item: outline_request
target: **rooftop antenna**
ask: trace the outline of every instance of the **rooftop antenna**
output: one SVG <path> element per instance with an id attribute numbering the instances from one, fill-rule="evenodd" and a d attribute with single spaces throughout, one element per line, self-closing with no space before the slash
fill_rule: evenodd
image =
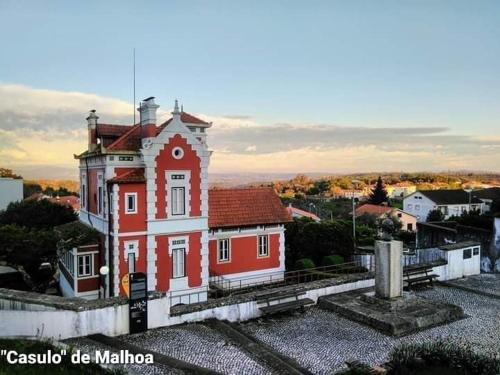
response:
<path id="1" fill-rule="evenodd" d="M 135 127 L 136 123 L 136 110 L 135 106 L 136 100 L 136 74 L 135 55 L 135 46 L 133 49 L 133 124 Z"/>

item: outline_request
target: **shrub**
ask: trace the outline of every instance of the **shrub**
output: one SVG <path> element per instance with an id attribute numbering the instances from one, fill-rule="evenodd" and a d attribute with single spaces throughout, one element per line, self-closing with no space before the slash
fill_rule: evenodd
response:
<path id="1" fill-rule="evenodd" d="M 0 224 L 14 224 L 23 227 L 38 229 L 47 229 L 73 221 L 78 220 L 78 217 L 72 208 L 71 208 L 43 199 L 39 201 L 31 200 L 26 200 L 19 202 L 10 203 L 5 211 L 0 211 Z"/>
<path id="2" fill-rule="evenodd" d="M 390 369 L 388 374 L 425 374 L 434 373 L 434 370 L 441 369 L 450 369 L 449 373 L 468 374 L 482 374 L 487 375 L 500 373 L 500 357 L 486 354 L 479 354 L 473 351 L 469 344 L 461 344 L 441 340 L 437 341 L 418 344 L 404 344 L 390 352 L 388 366 Z"/>
<path id="3" fill-rule="evenodd" d="M 322 261 L 322 265 L 324 266 L 328 266 L 340 264 L 345 263 L 345 258 L 339 255 L 328 255 L 330 256 L 325 256 Z"/>
<path id="4" fill-rule="evenodd" d="M 310 269 L 315 268 L 315 264 L 314 263 L 311 259 L 307 258 L 303 258 L 296 261 L 298 262 L 295 263 L 295 267 L 297 270 L 306 269 Z"/>

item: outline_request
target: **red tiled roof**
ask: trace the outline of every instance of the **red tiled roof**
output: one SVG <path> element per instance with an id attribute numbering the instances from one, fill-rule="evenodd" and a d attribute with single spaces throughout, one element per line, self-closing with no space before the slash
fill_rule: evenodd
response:
<path id="1" fill-rule="evenodd" d="M 181 112 L 181 116 L 180 117 L 182 122 L 186 124 L 187 124 L 211 125 L 209 123 L 198 118 L 192 115 L 185 112 Z M 157 134 L 161 132 L 172 120 L 172 118 L 171 118 L 165 122 L 158 127 Z"/>
<path id="2" fill-rule="evenodd" d="M 139 124 L 132 127 L 129 127 L 128 131 L 122 135 L 112 143 L 106 147 L 108 151 L 109 150 L 123 150 L 138 151 L 141 147 L 141 127 Z"/>
<path id="3" fill-rule="evenodd" d="M 278 196 L 272 188 L 250 188 L 246 189 L 209 189 L 209 227 L 212 228 L 246 226 L 262 224 L 275 224 L 289 222 L 291 218 Z"/>
<path id="4" fill-rule="evenodd" d="M 371 204 L 365 204 L 355 209 L 356 216 L 360 216 L 364 214 L 374 215 L 379 216 L 387 213 L 392 211 L 393 207 L 375 205 Z"/>
<path id="5" fill-rule="evenodd" d="M 194 124 L 209 125 L 209 123 L 198 118 L 190 114 L 185 112 L 181 112 L 181 121 L 184 123 Z"/>
<path id="6" fill-rule="evenodd" d="M 145 182 L 144 169 L 140 168 L 135 168 L 133 169 L 115 177 L 112 179 L 108 180 L 109 183 L 134 183 Z"/>
<path id="7" fill-rule="evenodd" d="M 108 137 L 118 137 L 122 135 L 132 128 L 132 126 L 130 125 L 120 125 L 108 124 L 98 123 L 96 129 L 97 136 Z"/>

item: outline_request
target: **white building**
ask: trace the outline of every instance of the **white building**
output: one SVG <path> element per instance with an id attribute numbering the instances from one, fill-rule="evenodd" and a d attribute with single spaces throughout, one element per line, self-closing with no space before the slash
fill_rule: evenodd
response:
<path id="1" fill-rule="evenodd" d="M 444 218 L 447 219 L 452 216 L 459 216 L 466 212 L 477 210 L 484 213 L 484 202 L 479 199 L 472 194 L 463 190 L 420 190 L 404 198 L 403 203 L 403 207 L 404 211 L 416 216 L 419 222 L 425 222 L 430 211 L 438 209 L 444 214 Z"/>
<path id="2" fill-rule="evenodd" d="M 0 210 L 5 210 L 11 202 L 21 201 L 23 198 L 23 179 L 6 178 L 2 177 L 0 179 Z"/>

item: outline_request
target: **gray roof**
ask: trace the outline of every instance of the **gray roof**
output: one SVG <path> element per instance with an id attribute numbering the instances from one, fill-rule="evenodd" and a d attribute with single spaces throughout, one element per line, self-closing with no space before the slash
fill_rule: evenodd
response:
<path id="1" fill-rule="evenodd" d="M 440 246 L 439 249 L 446 251 L 455 250 L 476 246 L 482 245 L 478 242 L 474 241 L 464 241 L 462 242 L 454 243 Z"/>
<path id="2" fill-rule="evenodd" d="M 458 190 L 420 190 L 416 193 L 421 193 L 438 205 L 461 204 L 468 204 L 470 198 L 470 203 L 477 204 L 484 203 L 476 197 L 474 192 L 472 192 L 472 196 L 470 197 L 468 192 L 464 190 L 460 189 Z"/>
<path id="3" fill-rule="evenodd" d="M 500 187 L 494 187 L 490 188 L 480 190 L 474 191 L 472 192 L 473 196 L 477 196 L 479 198 L 486 199 L 490 199 L 494 201 L 500 201 Z"/>

